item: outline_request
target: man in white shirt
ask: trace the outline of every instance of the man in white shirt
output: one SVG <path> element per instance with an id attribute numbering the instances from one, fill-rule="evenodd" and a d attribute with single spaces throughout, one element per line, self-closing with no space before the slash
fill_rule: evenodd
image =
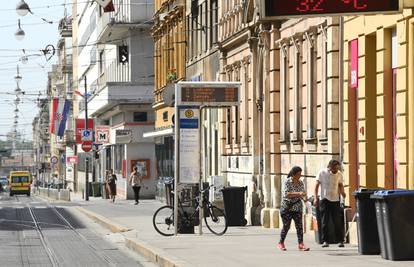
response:
<path id="1" fill-rule="evenodd" d="M 323 247 L 328 247 L 329 245 L 328 241 L 329 225 L 329 221 L 331 218 L 333 222 L 335 235 L 337 240 L 343 240 L 344 235 L 343 232 L 343 221 L 341 220 L 340 195 L 344 198 L 347 196 L 344 190 L 342 173 L 339 171 L 340 167 L 339 161 L 333 159 L 329 163 L 327 168 L 321 170 L 317 176 L 314 195 L 314 203 L 315 207 L 319 207 L 321 215 L 321 227 Z M 319 187 L 321 187 L 321 197 L 320 204 L 318 197 Z M 339 242 L 339 248 L 344 246 L 342 241 Z"/>

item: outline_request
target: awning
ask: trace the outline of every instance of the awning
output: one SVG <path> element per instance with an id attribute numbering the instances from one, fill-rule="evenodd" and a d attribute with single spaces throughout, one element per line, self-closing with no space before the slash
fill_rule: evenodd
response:
<path id="1" fill-rule="evenodd" d="M 143 136 L 145 138 L 152 138 L 156 137 L 169 136 L 174 134 L 174 130 L 173 128 L 170 128 L 166 129 L 160 130 L 149 132 L 144 133 Z"/>

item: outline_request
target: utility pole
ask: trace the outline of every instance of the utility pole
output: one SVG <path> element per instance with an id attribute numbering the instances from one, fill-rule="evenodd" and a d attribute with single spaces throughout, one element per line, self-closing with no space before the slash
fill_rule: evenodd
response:
<path id="1" fill-rule="evenodd" d="M 88 201 L 89 199 L 89 187 L 88 183 L 89 177 L 88 179 L 89 166 L 89 162 L 88 153 L 86 153 L 85 162 L 85 201 Z M 85 113 L 85 131 L 88 130 L 88 112 L 87 85 L 87 80 L 86 75 L 85 73 L 84 82 L 84 87 Z"/>

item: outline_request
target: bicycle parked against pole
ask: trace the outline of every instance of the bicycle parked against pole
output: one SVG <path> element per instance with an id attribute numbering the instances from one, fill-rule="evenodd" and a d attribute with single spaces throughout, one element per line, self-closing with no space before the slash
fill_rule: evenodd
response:
<path id="1" fill-rule="evenodd" d="M 215 186 L 211 185 L 198 194 L 196 197 L 187 201 L 182 201 L 178 197 L 178 216 L 179 220 L 177 232 L 179 233 L 180 227 L 187 227 L 192 224 L 193 221 L 198 221 L 199 213 L 203 207 L 204 222 L 209 231 L 216 235 L 223 235 L 227 230 L 228 225 L 224 211 L 211 203 L 206 195 L 207 190 Z M 159 208 L 153 215 L 153 226 L 158 233 L 164 236 L 173 236 L 175 232 L 174 229 L 174 206 L 166 205 Z M 190 214 L 183 208 L 183 203 L 186 203 L 195 201 L 195 210 Z M 202 193 L 203 196 L 202 207 L 200 201 Z"/>

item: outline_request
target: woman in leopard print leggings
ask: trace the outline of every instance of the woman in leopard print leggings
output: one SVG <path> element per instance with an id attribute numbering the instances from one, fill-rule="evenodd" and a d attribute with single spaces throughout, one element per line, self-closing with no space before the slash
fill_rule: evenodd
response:
<path id="1" fill-rule="evenodd" d="M 297 231 L 298 245 L 299 250 L 306 251 L 310 250 L 303 244 L 303 235 L 302 212 L 303 207 L 302 204 L 302 200 L 306 195 L 306 194 L 303 182 L 300 180 L 302 169 L 297 166 L 293 167 L 284 183 L 283 190 L 281 206 L 281 215 L 283 223 L 283 227 L 281 233 L 280 240 L 278 244 L 278 248 L 284 251 L 286 250 L 284 243 L 287 234 L 290 228 L 291 222 L 293 218 Z"/>

